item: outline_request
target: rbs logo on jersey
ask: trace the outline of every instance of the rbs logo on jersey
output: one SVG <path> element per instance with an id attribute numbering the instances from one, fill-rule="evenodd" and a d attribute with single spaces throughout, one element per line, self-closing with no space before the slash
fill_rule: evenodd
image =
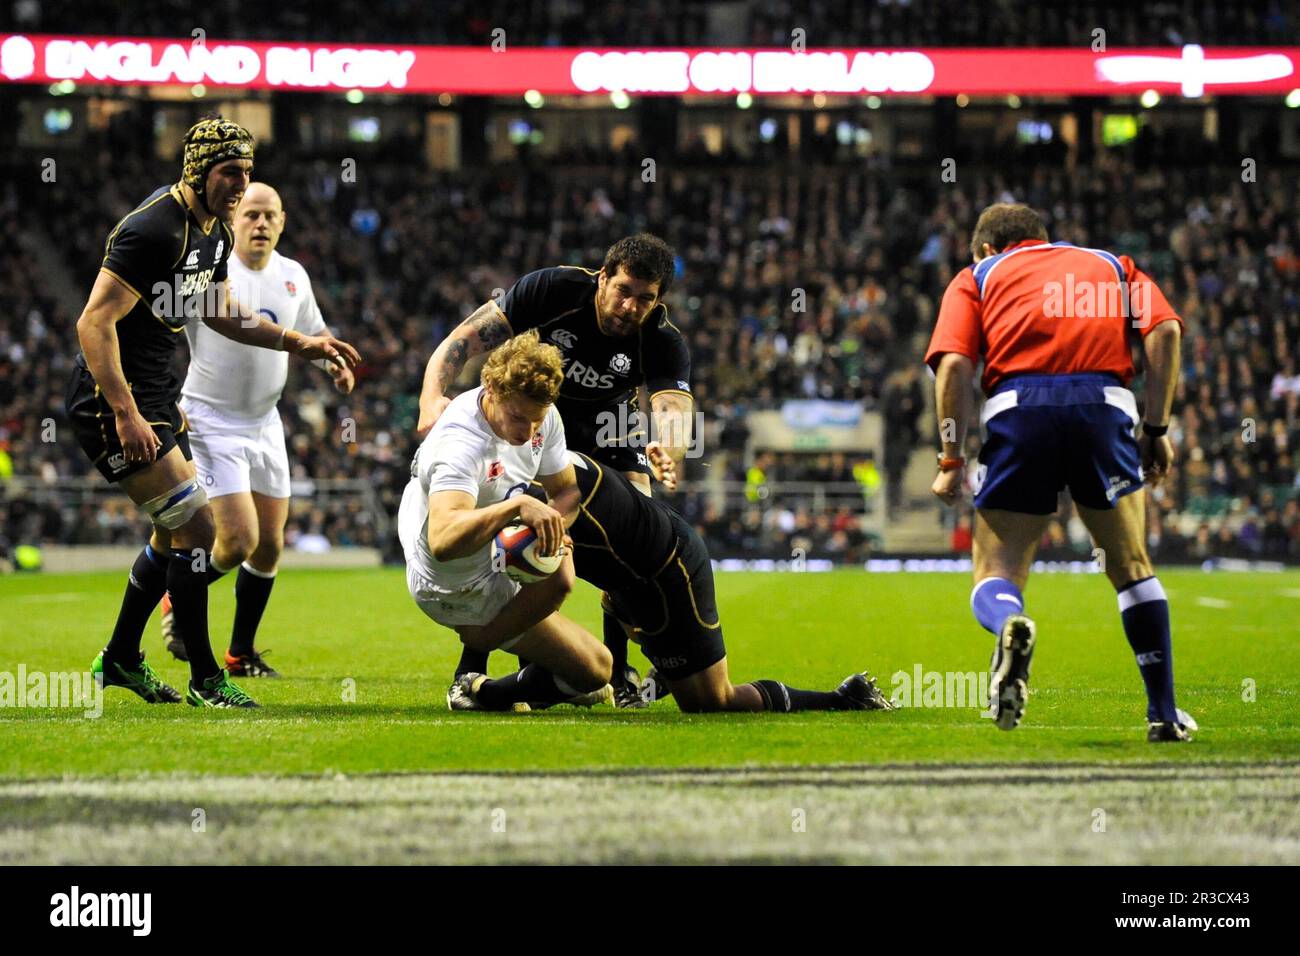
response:
<path id="1" fill-rule="evenodd" d="M 216 314 L 217 308 L 216 294 L 219 288 L 209 284 L 216 267 L 192 273 L 174 275 L 172 283 L 162 282 L 155 283 L 152 290 L 154 297 L 152 304 L 153 311 L 159 318 L 184 320 L 199 317 L 205 314 Z"/>
<path id="2" fill-rule="evenodd" d="M 565 372 L 565 378 L 583 387 L 592 388 L 609 389 L 614 386 L 613 374 L 600 374 L 594 369 L 577 360 L 571 360 Z"/>
<path id="3" fill-rule="evenodd" d="M 210 268 L 190 274 L 185 275 L 180 287 L 178 295 L 183 298 L 199 294 L 205 291 L 216 268 Z"/>

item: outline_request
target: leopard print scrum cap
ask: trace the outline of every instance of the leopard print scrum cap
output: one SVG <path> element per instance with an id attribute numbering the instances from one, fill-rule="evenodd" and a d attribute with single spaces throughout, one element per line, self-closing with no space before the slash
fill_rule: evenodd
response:
<path id="1" fill-rule="evenodd" d="M 254 141 L 250 132 L 238 124 L 220 117 L 201 119 L 189 129 L 184 138 L 183 171 L 182 179 L 204 200 L 207 174 L 216 164 L 232 159 L 254 159 Z"/>

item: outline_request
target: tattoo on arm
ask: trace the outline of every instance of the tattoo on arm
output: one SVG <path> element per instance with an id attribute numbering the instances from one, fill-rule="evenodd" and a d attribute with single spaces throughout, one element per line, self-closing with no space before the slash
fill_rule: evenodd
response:
<path id="1" fill-rule="evenodd" d="M 444 394 L 460 374 L 470 357 L 492 350 L 510 338 L 512 331 L 508 323 L 501 315 L 494 303 L 489 302 L 477 309 L 456 328 L 444 343 L 441 360 L 431 360 L 430 369 L 436 369 L 436 386 Z M 430 380 L 426 377 L 426 389 Z"/>
<path id="2" fill-rule="evenodd" d="M 512 329 L 493 304 L 489 303 L 478 310 L 465 321 L 470 331 L 477 336 L 480 346 L 479 351 L 485 352 L 490 351 L 505 342 L 512 334 Z"/>
<path id="3" fill-rule="evenodd" d="M 449 344 L 445 358 L 439 369 L 438 382 L 440 389 L 444 395 L 448 389 L 466 363 L 468 355 L 468 342 L 462 338 L 452 340 Z"/>

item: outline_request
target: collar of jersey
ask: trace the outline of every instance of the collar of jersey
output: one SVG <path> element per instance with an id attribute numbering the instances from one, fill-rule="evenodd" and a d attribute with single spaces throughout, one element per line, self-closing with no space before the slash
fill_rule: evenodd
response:
<path id="1" fill-rule="evenodd" d="M 495 431 L 482 406 L 482 401 L 485 393 L 480 386 L 480 393 L 476 398 L 476 412 L 483 420 L 484 425 L 488 433 L 494 441 L 504 441 Z"/>

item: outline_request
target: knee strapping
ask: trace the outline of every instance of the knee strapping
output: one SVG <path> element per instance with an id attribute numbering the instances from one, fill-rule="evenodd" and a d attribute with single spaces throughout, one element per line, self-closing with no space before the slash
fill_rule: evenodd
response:
<path id="1" fill-rule="evenodd" d="M 155 525 L 170 530 L 174 530 L 183 526 L 201 509 L 208 503 L 207 495 L 194 478 L 190 478 L 166 492 L 140 505 L 142 511 Z"/>

